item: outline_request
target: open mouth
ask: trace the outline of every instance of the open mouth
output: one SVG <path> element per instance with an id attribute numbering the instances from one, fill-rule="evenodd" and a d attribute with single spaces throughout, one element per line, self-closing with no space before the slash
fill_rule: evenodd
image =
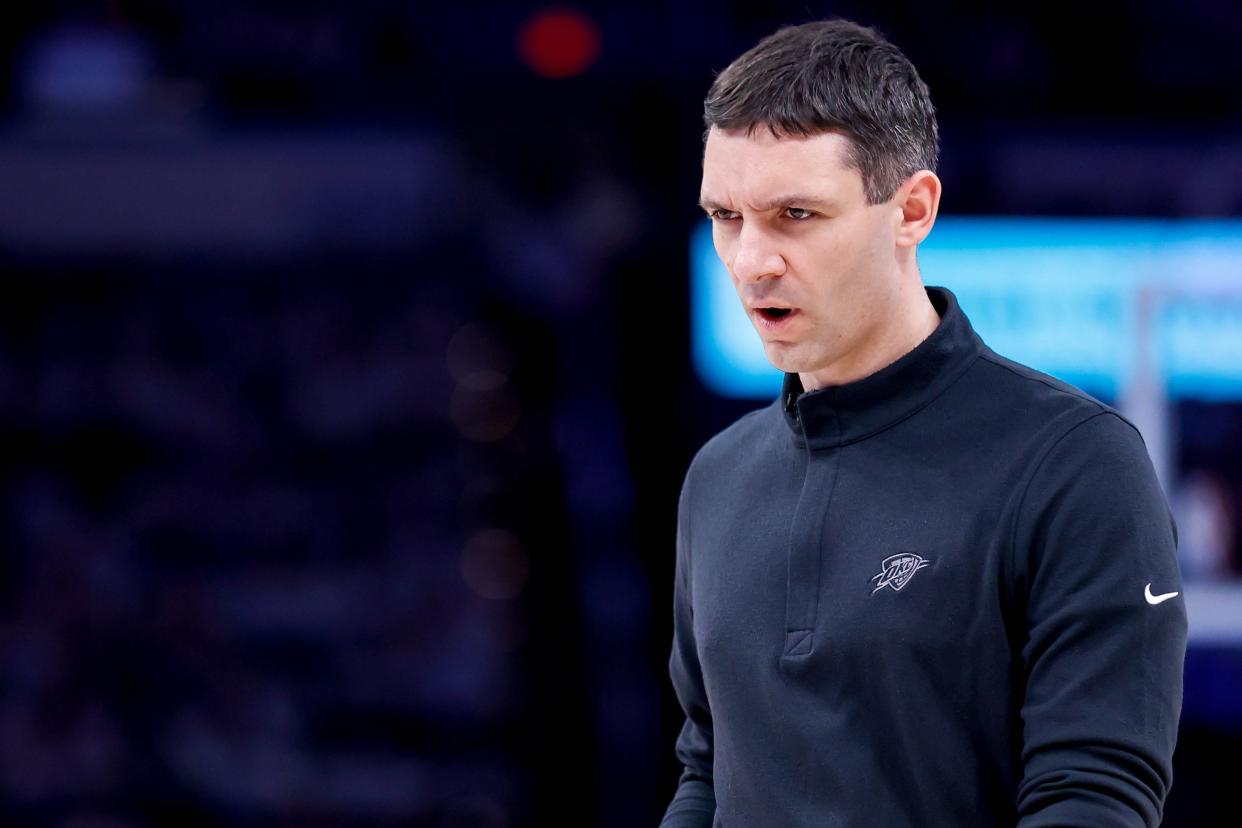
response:
<path id="1" fill-rule="evenodd" d="M 768 308 L 760 308 L 759 311 L 764 318 L 774 321 L 785 317 L 791 313 L 791 308 L 782 308 L 770 307 Z"/>

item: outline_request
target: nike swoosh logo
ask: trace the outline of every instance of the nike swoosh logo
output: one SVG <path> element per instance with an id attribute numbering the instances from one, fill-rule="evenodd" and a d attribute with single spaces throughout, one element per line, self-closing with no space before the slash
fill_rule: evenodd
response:
<path id="1" fill-rule="evenodd" d="M 1145 600 L 1151 605 L 1156 605 L 1161 603 L 1178 595 L 1179 593 L 1175 591 L 1158 595 L 1153 595 L 1150 589 L 1151 585 L 1149 582 L 1145 588 Z"/>

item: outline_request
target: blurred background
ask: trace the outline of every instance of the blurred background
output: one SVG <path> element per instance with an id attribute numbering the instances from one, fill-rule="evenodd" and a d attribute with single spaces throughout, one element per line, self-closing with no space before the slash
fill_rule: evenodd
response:
<path id="1" fill-rule="evenodd" d="M 1242 11 L 1233 0 L 1077 4 L 950 2 L 580 3 L 556 6 L 517 2 L 47 0 L 0 10 L 0 540 L 0 823 L 21 826 L 417 826 L 656 825 L 680 772 L 672 747 L 682 720 L 668 678 L 676 495 L 691 455 L 709 436 L 775 394 L 771 376 L 728 349 L 730 318 L 714 318 L 698 200 L 702 99 L 715 72 L 778 25 L 840 14 L 879 28 L 909 55 L 930 87 L 942 130 L 943 217 L 922 258 L 925 282 L 952 287 L 995 349 L 1076 382 L 1140 421 L 1178 519 L 1191 633 L 1185 704 L 1166 826 L 1202 825 L 1225 804 L 1242 738 L 1242 51 Z"/>

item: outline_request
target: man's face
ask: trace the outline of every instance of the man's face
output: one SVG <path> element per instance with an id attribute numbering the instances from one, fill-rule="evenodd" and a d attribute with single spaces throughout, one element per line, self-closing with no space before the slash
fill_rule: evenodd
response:
<path id="1" fill-rule="evenodd" d="M 899 278 L 895 239 L 902 212 L 895 200 L 868 206 L 860 173 L 846 164 L 849 138 L 835 132 L 806 137 L 775 137 L 763 126 L 747 137 L 744 130 L 724 131 L 712 127 L 704 151 L 701 203 L 712 218 L 714 245 L 751 320 L 763 342 L 767 358 L 778 370 L 811 374 L 832 366 L 848 370 L 852 354 L 856 356 L 880 333 L 888 310 L 896 304 Z"/>

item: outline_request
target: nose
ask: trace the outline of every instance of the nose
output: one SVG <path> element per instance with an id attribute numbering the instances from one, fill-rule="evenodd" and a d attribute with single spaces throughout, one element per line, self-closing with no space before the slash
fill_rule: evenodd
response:
<path id="1" fill-rule="evenodd" d="M 740 230 L 735 242 L 732 269 L 735 278 L 741 282 L 755 282 L 767 277 L 779 276 L 785 272 L 785 262 L 774 241 L 757 222 L 745 222 Z"/>

